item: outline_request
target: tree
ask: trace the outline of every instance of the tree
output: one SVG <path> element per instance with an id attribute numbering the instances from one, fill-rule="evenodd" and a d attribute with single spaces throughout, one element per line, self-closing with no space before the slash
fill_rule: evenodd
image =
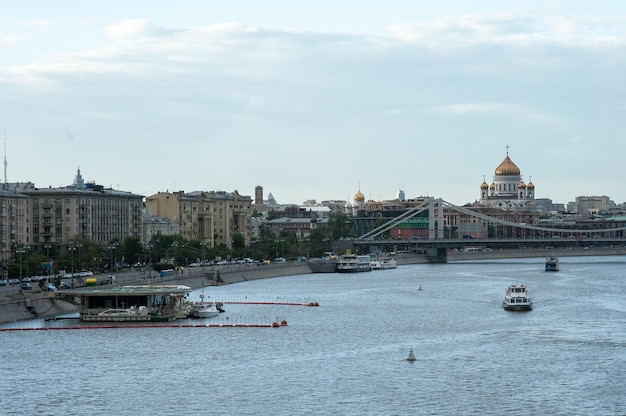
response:
<path id="1" fill-rule="evenodd" d="M 138 237 L 126 237 L 122 243 L 117 247 L 118 257 L 125 263 L 132 264 L 143 258 L 144 249 Z"/>

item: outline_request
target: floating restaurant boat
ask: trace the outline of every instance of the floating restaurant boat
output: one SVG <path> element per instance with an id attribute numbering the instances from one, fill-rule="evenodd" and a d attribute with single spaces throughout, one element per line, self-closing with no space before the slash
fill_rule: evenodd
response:
<path id="1" fill-rule="evenodd" d="M 529 295 L 527 288 L 523 285 L 518 285 L 512 284 L 507 288 L 503 302 L 503 308 L 508 311 L 528 311 L 532 310 L 532 302 Z"/>
<path id="2" fill-rule="evenodd" d="M 337 271 L 341 273 L 362 272 L 367 272 L 372 271 L 371 256 L 369 255 L 346 254 L 339 257 L 339 260 L 337 266 Z"/>
<path id="3" fill-rule="evenodd" d="M 551 256 L 546 258 L 545 263 L 545 271 L 559 271 L 559 261 L 558 257 Z"/>
<path id="4" fill-rule="evenodd" d="M 151 286 L 126 286 L 98 289 L 82 289 L 68 290 L 60 292 L 60 296 L 71 299 L 78 305 L 79 320 L 91 322 L 123 322 L 150 321 L 157 322 L 168 321 L 187 317 L 189 313 L 189 306 L 185 299 L 192 290 L 189 286 L 179 285 L 155 285 Z"/>

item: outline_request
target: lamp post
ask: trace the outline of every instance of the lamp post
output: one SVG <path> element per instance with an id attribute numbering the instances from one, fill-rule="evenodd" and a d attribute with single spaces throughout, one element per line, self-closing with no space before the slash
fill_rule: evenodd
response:
<path id="1" fill-rule="evenodd" d="M 206 241 L 201 241 L 203 242 L 200 242 L 202 253 L 202 269 L 204 270 L 206 262 L 205 257 L 205 251 Z"/>
<path id="2" fill-rule="evenodd" d="M 49 251 L 51 247 L 51 245 L 46 243 L 44 246 L 44 247 L 46 250 L 46 257 L 48 264 L 47 268 L 48 278 L 48 284 L 51 284 L 51 269 L 52 263 L 50 260 Z"/>
<path id="3" fill-rule="evenodd" d="M 111 276 L 113 276 L 114 270 L 115 259 L 114 258 L 114 253 L 117 246 L 117 244 L 116 243 L 112 243 L 114 244 L 110 244 L 107 248 L 111 251 L 111 259 L 110 268 Z"/>
<path id="4" fill-rule="evenodd" d="M 71 284 L 72 290 L 74 287 L 74 252 L 76 249 L 76 247 L 75 246 L 71 246 L 67 248 L 69 249 L 67 250 L 71 252 Z"/>
<path id="5" fill-rule="evenodd" d="M 75 245 L 75 246 L 78 250 L 78 254 L 79 266 L 78 264 L 79 271 L 82 271 L 82 262 L 81 253 L 81 249 L 83 246 L 80 242 L 76 244 Z"/>
<path id="6" fill-rule="evenodd" d="M 20 281 L 20 294 L 22 290 L 22 288 L 21 290 L 22 276 L 22 254 L 24 254 L 26 252 L 24 248 L 18 248 L 15 253 L 19 255 L 19 263 Z"/>

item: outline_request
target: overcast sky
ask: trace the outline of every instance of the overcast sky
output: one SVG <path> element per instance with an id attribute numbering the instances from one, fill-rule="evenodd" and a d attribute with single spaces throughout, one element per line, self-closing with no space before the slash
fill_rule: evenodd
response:
<path id="1" fill-rule="evenodd" d="M 0 18 L 0 126 L 6 138 L 7 181 L 32 181 L 39 187 L 70 185 L 78 167 L 87 181 L 146 196 L 162 191 L 234 191 L 254 197 L 254 187 L 260 185 L 280 203 L 335 199 L 351 200 L 359 189 L 370 200 L 393 199 L 399 188 L 409 197 L 434 196 L 459 205 L 477 200 L 484 177 L 489 184 L 507 150 L 527 181 L 536 184 L 536 197 L 566 203 L 582 195 L 607 195 L 618 203 L 625 202 L 626 118 L 626 2 L 577 0 L 537 1 L 238 1 L 24 1 L 4 5 Z"/>

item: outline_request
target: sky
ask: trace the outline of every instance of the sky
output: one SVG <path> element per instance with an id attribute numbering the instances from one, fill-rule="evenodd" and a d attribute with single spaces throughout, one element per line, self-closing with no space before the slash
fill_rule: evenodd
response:
<path id="1" fill-rule="evenodd" d="M 565 204 L 580 196 L 607 195 L 618 204 L 626 201 L 623 167 L 626 161 L 626 2 L 574 0 L 540 1 L 314 1 L 123 1 L 91 2 L 62 0 L 5 2 L 0 19 L 0 127 L 4 136 L 7 167 L 3 182 L 32 182 L 39 188 L 71 185 L 78 168 L 86 181 L 146 196 L 160 192 L 227 191 L 253 197 L 258 184 L 280 204 L 300 204 L 307 200 L 352 200 L 357 190 L 372 200 L 394 199 L 399 189 L 409 198 L 430 196 L 460 205 L 478 200 L 482 181 L 492 182 L 495 170 L 507 154 L 520 169 L 525 182 L 535 184 L 537 197 Z"/>

